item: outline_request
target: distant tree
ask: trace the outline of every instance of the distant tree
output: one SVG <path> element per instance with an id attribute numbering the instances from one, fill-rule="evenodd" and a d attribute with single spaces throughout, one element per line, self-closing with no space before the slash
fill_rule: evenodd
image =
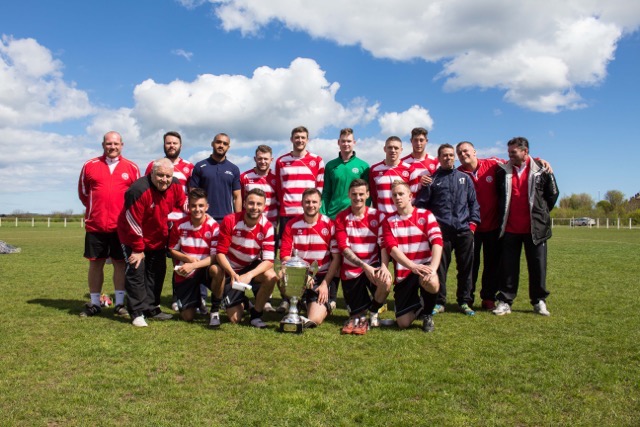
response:
<path id="1" fill-rule="evenodd" d="M 600 200 L 596 205 L 596 207 L 602 209 L 606 215 L 612 212 L 613 210 L 613 208 L 610 202 L 606 200 Z"/>
<path id="2" fill-rule="evenodd" d="M 604 196 L 604 200 L 608 201 L 611 205 L 614 211 L 615 210 L 622 206 L 625 200 L 624 195 L 621 191 L 617 190 L 610 190 L 606 192 Z"/>
<path id="3" fill-rule="evenodd" d="M 589 194 L 585 193 L 581 193 L 579 194 L 572 194 L 571 196 L 567 196 L 563 197 L 560 201 L 560 207 L 569 209 L 578 210 L 589 210 L 593 209 L 594 205 L 593 198 Z"/>

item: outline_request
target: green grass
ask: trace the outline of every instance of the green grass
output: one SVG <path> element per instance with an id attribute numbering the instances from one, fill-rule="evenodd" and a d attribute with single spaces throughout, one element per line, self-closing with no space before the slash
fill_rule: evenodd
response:
<path id="1" fill-rule="evenodd" d="M 640 292 L 640 230 L 571 229 L 556 228 L 549 246 L 549 319 L 532 314 L 528 299 L 524 262 L 521 292 L 509 316 L 497 317 L 482 311 L 472 318 L 456 313 L 453 305 L 436 318 L 436 333 L 424 334 L 418 326 L 405 331 L 382 327 L 361 337 L 338 334 L 347 313 L 342 308 L 323 325 L 300 336 L 276 333 L 278 315 L 265 316 L 271 328 L 264 330 L 224 323 L 219 331 L 207 330 L 204 318 L 190 325 L 181 321 L 151 322 L 148 328 L 136 329 L 107 309 L 101 317 L 81 319 L 77 316 L 87 298 L 86 261 L 82 258 L 83 230 L 75 227 L 10 227 L 0 226 L 0 240 L 22 247 L 22 254 L 0 255 L 0 425 L 48 426 L 69 425 L 319 425 L 494 425 L 517 426 L 568 425 L 637 425 L 640 414 Z M 169 277 L 164 292 L 165 307 L 170 301 Z M 104 289 L 113 293 L 109 282 Z"/>

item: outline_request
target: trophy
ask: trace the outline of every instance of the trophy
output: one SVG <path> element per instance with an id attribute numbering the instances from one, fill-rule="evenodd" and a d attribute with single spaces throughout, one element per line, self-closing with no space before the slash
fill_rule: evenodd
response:
<path id="1" fill-rule="evenodd" d="M 303 332 L 303 328 L 304 322 L 299 314 L 298 305 L 298 301 L 302 296 L 305 290 L 313 285 L 315 276 L 318 270 L 318 265 L 316 261 L 311 265 L 297 255 L 297 250 L 293 250 L 293 256 L 287 261 L 282 263 L 281 270 L 284 270 L 283 279 L 283 292 L 286 297 L 290 299 L 290 304 L 288 312 L 281 321 L 279 331 L 282 332 L 290 332 L 299 334 Z"/>

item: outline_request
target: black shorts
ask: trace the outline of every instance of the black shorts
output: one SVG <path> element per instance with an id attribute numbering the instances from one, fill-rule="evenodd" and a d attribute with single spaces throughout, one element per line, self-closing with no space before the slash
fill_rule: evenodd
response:
<path id="1" fill-rule="evenodd" d="M 419 284 L 419 276 L 415 274 L 411 273 L 405 280 L 394 286 L 395 312 L 396 318 L 397 318 L 412 311 L 415 311 L 421 307 L 422 303 L 419 294 L 420 285 Z"/>
<path id="2" fill-rule="evenodd" d="M 311 304 L 313 302 L 317 302 L 319 295 L 317 290 L 324 277 L 316 276 L 313 287 L 310 289 L 306 289 L 303 294 L 302 299 L 307 305 Z M 339 281 L 339 277 L 335 275 L 330 283 L 328 283 L 329 288 L 334 285 L 337 288 Z M 327 301 L 324 305 L 330 315 L 331 311 L 332 313 L 329 297 Z"/>
<path id="3" fill-rule="evenodd" d="M 354 279 L 342 281 L 343 293 L 346 305 L 350 314 L 356 314 L 368 309 L 371 304 L 373 295 L 375 294 L 376 286 L 372 284 L 364 271 L 361 275 Z"/>
<path id="4" fill-rule="evenodd" d="M 174 273 L 172 281 L 173 285 L 173 293 L 174 299 L 178 305 L 180 311 L 188 308 L 199 307 L 201 303 L 200 285 L 204 285 L 210 289 L 210 278 L 208 272 L 208 267 L 204 267 L 196 270 L 194 275 L 180 282 L 176 283 L 176 274 Z"/>
<path id="5" fill-rule="evenodd" d="M 84 257 L 90 260 L 100 260 L 110 258 L 117 261 L 121 261 L 124 260 L 124 254 L 117 232 L 109 233 L 103 233 L 87 232 L 85 235 L 85 242 Z"/>
<path id="6" fill-rule="evenodd" d="M 236 306 L 244 302 L 246 298 L 245 292 L 233 289 L 230 276 L 226 276 L 225 281 L 223 299 L 226 308 L 231 308 Z M 244 268 L 237 273 L 241 275 L 256 268 L 262 261 L 260 260 L 256 260 L 250 265 Z M 260 284 L 254 281 L 249 284 L 252 286 L 252 291 L 255 297 L 260 289 Z"/>

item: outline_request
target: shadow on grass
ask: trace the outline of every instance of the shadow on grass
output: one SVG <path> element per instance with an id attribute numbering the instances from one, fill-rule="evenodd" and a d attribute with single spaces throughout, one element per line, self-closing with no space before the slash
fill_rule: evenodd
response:
<path id="1" fill-rule="evenodd" d="M 84 307 L 84 303 L 74 299 L 48 299 L 38 298 L 36 299 L 28 300 L 27 303 L 40 305 L 49 308 L 53 308 L 66 313 L 72 316 L 79 316 Z M 113 307 L 108 308 L 103 308 L 102 312 L 99 316 L 115 321 L 129 323 L 130 319 L 120 316 L 115 315 L 113 312 Z"/>

